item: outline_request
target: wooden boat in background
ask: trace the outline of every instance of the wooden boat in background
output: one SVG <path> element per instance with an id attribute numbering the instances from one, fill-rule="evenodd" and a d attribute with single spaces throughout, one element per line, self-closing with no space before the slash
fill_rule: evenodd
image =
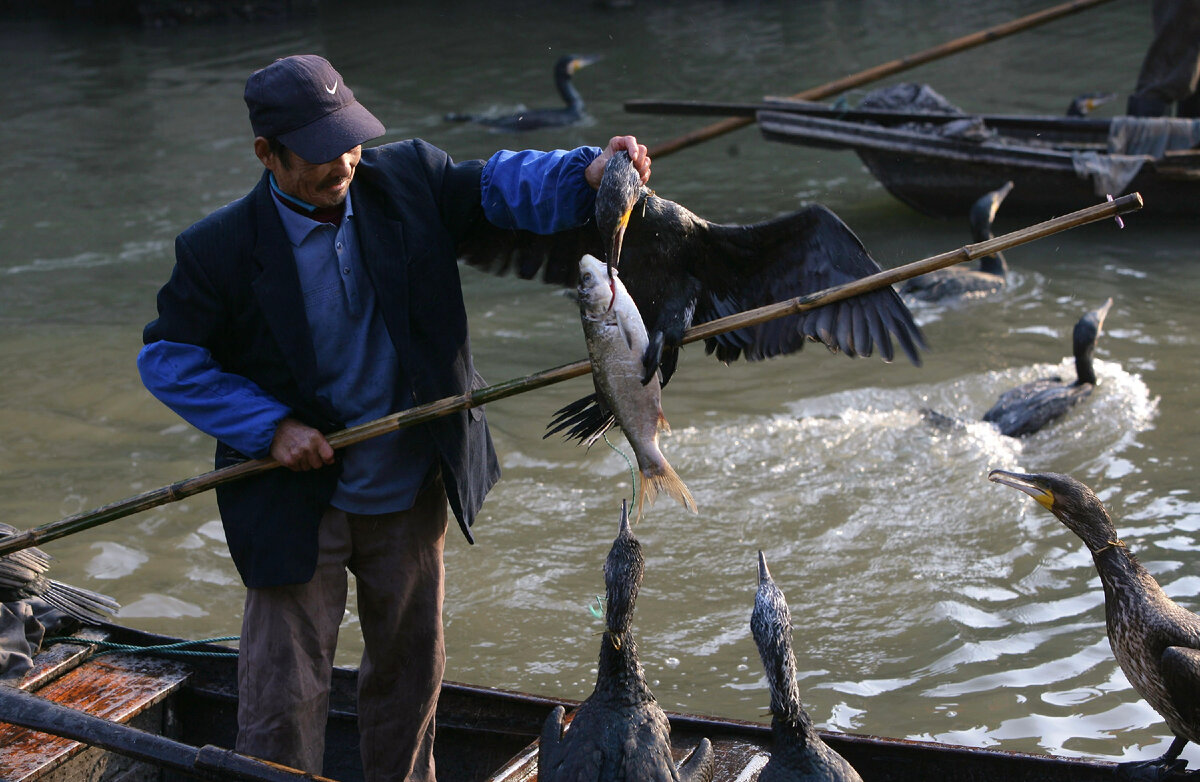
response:
<path id="1" fill-rule="evenodd" d="M 729 116 L 754 116 L 765 139 L 794 145 L 853 151 L 888 192 L 917 211 L 937 217 L 964 217 L 978 197 L 1012 180 L 1015 186 L 1004 202 L 1004 213 L 1044 219 L 1080 209 L 1111 196 L 1139 191 L 1144 199 L 1143 215 L 1173 218 L 1193 218 L 1200 215 L 1200 149 L 1168 150 L 1160 156 L 1139 155 L 1113 156 L 1107 151 L 1113 119 L 1007 115 L 934 114 L 913 112 L 845 109 L 805 101 L 771 99 L 754 104 L 665 101 L 630 101 L 624 105 L 629 112 Z M 978 120 L 993 134 L 986 142 L 946 137 L 930 129 L 935 125 Z M 1113 192 L 1102 186 L 1093 169 L 1125 165 L 1138 173 Z"/>
<path id="2" fill-rule="evenodd" d="M 238 771 L 229 757 L 236 730 L 236 661 L 227 647 L 213 644 L 190 645 L 189 650 L 226 655 L 178 658 L 128 651 L 91 655 L 107 648 L 84 645 L 98 642 L 139 647 L 175 644 L 179 641 L 116 626 L 80 633 L 81 643 L 59 643 L 44 651 L 20 686 L 45 700 L 34 700 L 34 711 L 53 708 L 47 701 L 101 715 L 120 737 L 130 732 L 120 724 L 145 732 L 132 735 L 134 746 L 151 754 L 133 760 L 128 749 L 110 750 L 8 724 L 0 724 L 0 780 L 88 780 L 92 782 L 160 782 L 191 777 L 268 780 L 312 778 L 292 775 L 278 769 Z M 436 754 L 439 779 L 448 782 L 535 782 L 537 739 L 547 715 L 558 704 L 571 711 L 579 702 L 490 688 L 446 682 L 439 701 Z M 936 778 L 966 782 L 1099 782 L 1113 778 L 1112 763 L 856 735 L 823 733 L 823 738 L 854 765 L 867 782 L 927 782 Z M 770 751 L 770 729 L 768 725 L 713 717 L 668 713 L 677 759 L 689 752 L 703 736 L 712 740 L 718 760 L 716 780 L 754 782 Z M 362 780 L 357 744 L 356 671 L 336 669 L 330 706 L 325 775 L 346 782 Z M 193 772 L 172 767 L 147 748 L 154 737 L 164 737 L 195 752 L 201 763 Z M 14 719 L 25 713 L 0 696 L 0 719 Z"/>

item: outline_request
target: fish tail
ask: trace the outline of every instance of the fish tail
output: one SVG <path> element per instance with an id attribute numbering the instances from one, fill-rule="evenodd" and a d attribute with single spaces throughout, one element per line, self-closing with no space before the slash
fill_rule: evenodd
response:
<path id="1" fill-rule="evenodd" d="M 697 506 L 688 488 L 672 467 L 664 461 L 659 465 L 654 465 L 642 470 L 638 496 L 636 520 L 640 521 L 642 514 L 644 502 L 648 496 L 653 503 L 654 497 L 661 493 L 665 493 L 675 499 L 689 511 L 693 513 L 697 513 Z"/>

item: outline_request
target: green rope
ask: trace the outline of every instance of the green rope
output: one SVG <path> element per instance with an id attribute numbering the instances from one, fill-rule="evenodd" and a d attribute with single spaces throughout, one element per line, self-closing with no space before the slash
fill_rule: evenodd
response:
<path id="1" fill-rule="evenodd" d="M 605 432 L 603 439 L 608 446 L 625 460 L 629 469 L 631 478 L 631 482 L 633 489 L 633 496 L 637 497 L 637 474 L 632 462 L 626 454 L 609 441 Z"/>
<path id="2" fill-rule="evenodd" d="M 144 646 L 121 644 L 100 640 L 90 640 L 69 636 L 43 639 L 45 643 L 72 643 L 101 648 L 92 656 L 98 656 L 115 652 L 132 652 L 153 654 L 219 658 L 238 656 L 237 650 L 215 651 L 203 651 L 188 649 L 187 647 L 213 642 L 236 641 L 240 636 L 228 636 L 197 640 L 187 640 L 169 644 L 151 645 Z"/>

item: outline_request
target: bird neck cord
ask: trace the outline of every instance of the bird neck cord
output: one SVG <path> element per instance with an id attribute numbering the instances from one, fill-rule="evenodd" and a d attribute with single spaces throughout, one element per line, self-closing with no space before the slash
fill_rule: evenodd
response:
<path id="1" fill-rule="evenodd" d="M 632 488 L 632 496 L 636 497 L 638 488 L 637 481 L 637 471 L 635 470 L 632 462 L 626 454 L 610 442 L 607 437 L 607 433 L 604 433 L 602 436 L 606 444 L 612 450 L 619 455 L 625 460 L 630 472 Z"/>
<path id="2" fill-rule="evenodd" d="M 1096 555 L 1114 548 L 1128 549 L 1124 541 L 1118 538 L 1118 539 L 1106 541 L 1107 545 L 1093 551 L 1092 553 Z"/>
<path id="3" fill-rule="evenodd" d="M 238 640 L 240 636 L 227 636 L 196 640 L 186 640 L 168 644 L 150 645 L 136 645 L 122 644 L 100 640 L 93 640 L 70 636 L 44 638 L 44 644 L 59 643 L 69 643 L 93 647 L 92 657 L 118 652 L 140 653 L 163 656 L 204 657 L 214 658 L 237 657 L 238 653 L 237 649 L 219 650 L 198 650 L 189 648 L 197 645 Z"/>

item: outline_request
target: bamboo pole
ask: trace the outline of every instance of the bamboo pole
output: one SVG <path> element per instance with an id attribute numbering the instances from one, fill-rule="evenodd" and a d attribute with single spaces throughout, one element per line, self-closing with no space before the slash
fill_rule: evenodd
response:
<path id="1" fill-rule="evenodd" d="M 251 757 L 212 745 L 197 747 L 75 709 L 10 686 L 0 687 L 0 712 L 5 722 L 39 732 L 70 739 L 202 779 L 213 780 L 241 780 L 245 782 L 334 782 L 326 778 L 285 766 Z"/>
<path id="2" fill-rule="evenodd" d="M 952 54 L 1017 33 L 1048 22 L 1101 4 L 1110 0 L 1073 0 L 1062 4 L 946 42 L 928 49 L 894 60 L 795 94 L 791 98 L 803 100 L 818 100 Z M 742 116 L 724 119 L 651 148 L 649 153 L 652 158 L 660 157 L 697 144 L 751 124 L 754 118 Z"/>
<path id="3" fill-rule="evenodd" d="M 682 340 L 685 344 L 815 308 L 888 286 L 925 273 L 1002 251 L 1073 228 L 1140 209 L 1144 203 L 1137 192 L 987 240 L 881 272 L 847 283 L 787 301 L 732 315 L 688 328 Z M 0 556 L 91 528 L 148 509 L 179 500 L 232 481 L 281 466 L 272 457 L 248 461 L 205 473 L 138 495 L 15 534 L 0 538 Z M 459 395 L 427 403 L 331 434 L 327 438 L 331 446 L 338 450 L 377 436 L 587 374 L 592 370 L 589 361 L 585 359 Z"/>

